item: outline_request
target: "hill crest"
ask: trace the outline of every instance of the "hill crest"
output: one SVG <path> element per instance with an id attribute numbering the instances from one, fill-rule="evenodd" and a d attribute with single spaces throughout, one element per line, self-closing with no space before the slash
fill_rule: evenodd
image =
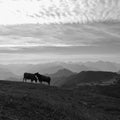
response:
<path id="1" fill-rule="evenodd" d="M 83 71 L 75 75 L 73 75 L 71 76 L 66 79 L 63 85 L 63 87 L 75 87 L 80 84 L 83 83 L 100 83 L 111 80 L 112 79 L 118 75 L 117 73 L 113 72 L 98 71 Z"/>

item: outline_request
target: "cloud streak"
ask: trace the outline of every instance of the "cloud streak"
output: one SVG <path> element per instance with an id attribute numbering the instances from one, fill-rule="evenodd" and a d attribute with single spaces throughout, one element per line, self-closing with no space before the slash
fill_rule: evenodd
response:
<path id="1" fill-rule="evenodd" d="M 35 64 L 40 63 L 57 62 L 55 61 L 60 62 L 78 62 L 82 61 L 83 62 L 87 62 L 88 60 L 91 61 L 96 61 L 101 60 L 115 62 L 119 62 L 120 58 L 119 56 L 113 55 L 99 55 L 95 54 L 93 55 L 89 54 L 79 55 L 66 55 L 50 54 L 35 54 L 29 53 L 31 54 L 26 54 L 20 53 L 22 54 L 12 53 L 8 54 L 10 53 L 0 53 L 0 59 L 1 57 L 0 62 L 2 64 L 10 64 L 8 63 L 15 64 L 22 64 L 26 63 L 29 64 L 27 63 L 33 64 L 33 63 Z"/>
<path id="2" fill-rule="evenodd" d="M 58 47 L 62 48 L 63 47 L 82 46 L 87 46 L 87 45 L 81 42 L 82 43 L 76 44 L 72 44 L 72 41 L 67 43 L 66 41 L 58 40 L 57 38 L 53 38 L 49 36 L 47 37 L 36 38 L 32 37 L 17 36 L 15 35 L 10 35 L 6 36 L 0 36 L 0 49 L 3 50 L 7 49 L 8 50 L 18 50 L 26 48 L 28 49 L 33 48 L 40 48 L 38 47 L 42 48 L 45 47 L 43 48 L 50 47 Z"/>
<path id="3" fill-rule="evenodd" d="M 62 49 L 64 47 L 70 47 L 74 48 L 81 47 L 101 47 L 103 46 L 107 48 L 118 48 L 120 44 L 120 31 L 119 33 L 120 29 L 118 26 L 120 25 L 120 23 L 113 23 L 111 22 L 110 24 L 106 23 L 84 24 L 79 24 L 53 25 L 35 25 L 31 24 L 29 25 L 25 25 L 5 26 L 1 26 L 0 29 L 0 49 L 9 49 L 13 51 L 14 50 L 25 49 L 31 49 L 33 48 L 34 50 L 40 48 L 40 49 L 44 47 L 53 47 L 57 48 L 58 47 Z"/>
<path id="4" fill-rule="evenodd" d="M 1 18 L 0 20 L 0 24 L 5 24 L 3 25 L 9 24 L 9 25 L 13 24 L 17 24 L 36 23 L 42 24 L 59 23 L 82 23 L 98 21 L 115 20 L 120 20 L 120 1 L 118 0 L 1 0 L 0 3 L 0 14 Z"/>

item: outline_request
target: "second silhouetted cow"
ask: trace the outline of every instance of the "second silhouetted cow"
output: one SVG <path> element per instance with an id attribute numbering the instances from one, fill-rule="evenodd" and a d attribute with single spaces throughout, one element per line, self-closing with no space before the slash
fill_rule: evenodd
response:
<path id="1" fill-rule="evenodd" d="M 47 76 L 42 75 L 38 73 L 35 73 L 35 74 L 37 77 L 40 83 L 45 82 L 49 83 L 47 84 L 50 85 L 51 78 Z"/>

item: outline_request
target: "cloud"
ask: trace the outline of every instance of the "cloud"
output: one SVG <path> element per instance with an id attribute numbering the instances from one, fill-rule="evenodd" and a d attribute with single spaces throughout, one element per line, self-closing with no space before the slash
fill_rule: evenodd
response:
<path id="1" fill-rule="evenodd" d="M 0 24 L 8 25 L 6 24 L 17 24 L 36 23 L 42 24 L 59 23 L 82 23 L 98 21 L 115 20 L 120 20 L 120 1 L 118 0 L 63 0 L 65 1 L 61 0 L 1 0 L 0 3 L 0 17 L 1 15 Z"/>
<path id="2" fill-rule="evenodd" d="M 120 23 L 113 23 L 111 22 L 110 24 L 106 23 L 83 24 L 64 24 L 56 25 L 36 25 L 32 24 L 26 25 L 3 26 L 0 26 L 0 49 L 9 49 L 13 51 L 13 50 L 26 49 L 24 48 L 30 49 L 34 49 L 34 50 L 39 48 L 40 49 L 44 47 L 53 47 L 57 48 L 57 47 L 62 49 L 64 47 L 73 47 L 71 48 L 80 47 L 101 47 L 103 46 L 107 48 L 111 48 L 112 47 L 116 49 L 120 44 L 120 31 L 119 33 L 120 29 L 118 26 L 120 25 Z"/>
<path id="3" fill-rule="evenodd" d="M 85 44 L 81 43 L 78 44 L 80 45 L 69 43 L 68 43 L 65 41 L 58 40 L 57 38 L 53 38 L 49 36 L 45 37 L 38 38 L 30 37 L 19 36 L 13 35 L 9 35 L 7 36 L 0 36 L 0 50 L 10 50 L 14 51 L 14 50 L 16 51 L 17 49 L 17 51 L 21 49 L 28 48 L 26 49 L 34 48 L 34 49 L 38 48 L 42 47 L 40 48 L 47 47 L 61 47 L 59 48 L 65 47 L 80 46 L 86 46 Z"/>
<path id="4" fill-rule="evenodd" d="M 69 61 L 69 60 L 74 61 L 93 59 L 115 60 L 116 61 L 120 60 L 119 55 L 120 47 L 120 21 L 119 23 L 120 17 L 120 0 L 0 0 L 0 59 L 1 57 L 0 63 L 9 62 L 41 62 L 54 60 Z"/>
<path id="5" fill-rule="evenodd" d="M 53 53 L 49 54 L 50 53 L 46 54 L 41 54 L 43 53 L 39 54 L 41 53 L 37 54 L 39 53 L 34 54 L 32 53 L 27 54 L 21 53 L 22 54 L 14 53 L 0 53 L 0 59 L 1 57 L 0 62 L 2 64 L 10 64 L 8 63 L 15 64 L 20 64 L 18 63 L 22 64 L 27 63 L 28 65 L 28 63 L 32 64 L 35 63 L 33 64 L 41 63 L 56 62 L 56 61 L 59 62 L 78 62 L 82 61 L 83 62 L 87 62 L 88 60 L 91 61 L 97 61 L 99 60 L 119 62 L 120 58 L 119 56 L 113 55 L 101 55 L 93 54 L 95 55 L 90 54 L 78 55 L 79 54 L 75 55 L 76 54 L 72 55 L 67 55 L 51 54 Z"/>
<path id="6" fill-rule="evenodd" d="M 13 62 L 14 63 L 26 63 L 30 63 L 28 62 L 35 63 L 53 61 L 58 61 L 56 60 L 65 61 L 79 61 L 84 60 L 82 61 L 89 60 L 106 60 L 119 61 L 120 59 L 120 46 L 120 23 L 118 22 L 99 22 L 101 23 L 83 24 L 58 24 L 52 25 L 54 24 L 48 25 L 28 24 L 20 25 L 4 26 L 0 26 L 0 58 L 2 58 L 0 63 L 4 63 L 4 61 L 7 63 Z M 11 58 L 9 59 L 6 58 Z"/>

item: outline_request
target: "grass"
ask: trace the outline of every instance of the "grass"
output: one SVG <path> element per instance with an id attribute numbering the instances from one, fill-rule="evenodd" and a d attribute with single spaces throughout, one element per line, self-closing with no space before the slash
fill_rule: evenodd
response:
<path id="1" fill-rule="evenodd" d="M 119 119 L 120 111 L 120 101 L 119 97 L 113 96 L 111 96 L 107 94 L 103 94 L 103 92 L 101 92 L 101 88 L 96 87 L 100 89 L 93 88 L 89 88 L 85 86 L 80 88 L 71 90 L 67 89 L 63 89 L 51 86 L 31 83 L 16 82 L 4 81 L 0 81 L 0 120 L 115 120 Z"/>

